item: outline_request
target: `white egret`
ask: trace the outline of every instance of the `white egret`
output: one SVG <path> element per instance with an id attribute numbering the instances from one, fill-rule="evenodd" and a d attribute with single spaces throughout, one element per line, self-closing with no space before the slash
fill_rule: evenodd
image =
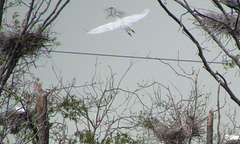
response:
<path id="1" fill-rule="evenodd" d="M 240 136 L 232 135 L 227 135 L 226 133 L 225 138 L 226 140 L 231 141 L 236 141 L 240 140 Z"/>
<path id="2" fill-rule="evenodd" d="M 25 112 L 24 108 L 22 107 L 17 107 L 15 108 L 17 111 L 18 112 L 22 113 Z"/>
<path id="3" fill-rule="evenodd" d="M 219 0 L 219 2 L 220 2 L 231 8 L 239 11 L 240 9 L 240 0 Z"/>
<path id="4" fill-rule="evenodd" d="M 118 29 L 122 29 L 126 31 L 130 36 L 132 36 L 130 32 L 136 33 L 135 32 L 132 28 L 131 30 L 131 27 L 132 23 L 136 22 L 143 18 L 147 16 L 150 11 L 149 9 L 145 9 L 142 13 L 138 14 L 136 14 L 126 17 L 119 19 L 117 19 L 117 20 L 104 25 L 98 27 L 93 29 L 86 33 L 91 34 L 98 34 L 106 32 L 111 31 Z"/>

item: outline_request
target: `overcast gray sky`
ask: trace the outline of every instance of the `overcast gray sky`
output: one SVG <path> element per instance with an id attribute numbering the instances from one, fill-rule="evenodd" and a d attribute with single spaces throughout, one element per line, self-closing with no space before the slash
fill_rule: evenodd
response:
<path id="1" fill-rule="evenodd" d="M 55 22 L 54 29 L 58 33 L 57 37 L 61 44 L 56 50 L 89 53 L 111 54 L 116 55 L 141 56 L 145 56 L 161 58 L 181 59 L 200 60 L 197 54 L 197 49 L 187 37 L 182 33 L 181 29 L 162 9 L 156 0 L 72 0 L 68 6 L 63 11 Z M 48 62 L 45 66 L 38 68 L 35 72 L 36 76 L 40 78 L 43 84 L 43 87 L 47 88 L 52 84 L 57 83 L 52 68 L 53 66 L 57 73 L 62 75 L 65 82 L 76 77 L 78 86 L 90 81 L 94 73 L 96 60 L 99 64 L 98 68 L 98 72 L 103 78 L 110 74 L 108 66 L 112 68 L 113 72 L 117 73 L 116 79 L 119 79 L 128 67 L 130 63 L 131 59 L 112 57 L 100 57 L 85 55 L 79 55 L 52 53 L 50 61 L 42 58 L 38 61 L 38 65 L 42 65 Z M 172 83 L 184 93 L 187 94 L 191 91 L 191 84 L 187 79 L 177 76 L 170 67 L 158 61 L 151 60 L 132 59 L 136 62 L 123 81 L 122 86 L 132 89 L 136 88 L 138 83 L 145 81 L 157 81 L 168 86 Z M 126 12 L 126 16 L 141 12 L 148 7 L 151 11 L 147 17 L 138 22 L 134 23 L 132 27 L 136 33 L 131 38 L 126 32 L 121 30 L 95 35 L 88 35 L 83 29 L 91 30 L 91 29 L 111 21 L 110 19 L 106 19 L 106 14 L 103 10 L 113 5 L 122 11 Z M 189 73 L 193 70 L 200 70 L 200 84 L 204 86 L 203 92 L 212 92 L 214 101 L 217 88 L 217 84 L 213 78 L 203 69 L 201 63 L 190 63 L 180 62 L 179 64 L 183 67 L 185 71 Z M 191 4 L 207 10 L 212 10 L 214 7 L 209 0 L 192 0 Z M 217 49 L 205 42 L 204 41 L 205 37 L 203 33 L 190 25 L 197 36 L 201 37 L 203 44 L 209 49 L 215 51 Z M 175 11 L 179 15 L 185 12 L 173 3 L 169 2 L 166 4 Z M 232 73 L 228 73 L 232 80 L 233 86 L 239 81 L 239 77 Z M 216 70 L 224 73 L 225 71 L 221 65 L 216 65 Z M 177 62 L 166 61 L 178 70 L 177 66 Z M 183 17 L 184 21 L 189 21 L 189 26 L 193 21 L 187 17 Z M 209 57 L 215 58 L 218 53 L 209 53 Z M 234 92 L 239 93 L 237 86 Z M 221 95 L 224 96 L 226 94 L 222 91 Z M 226 101 L 231 101 L 228 97 Z"/>

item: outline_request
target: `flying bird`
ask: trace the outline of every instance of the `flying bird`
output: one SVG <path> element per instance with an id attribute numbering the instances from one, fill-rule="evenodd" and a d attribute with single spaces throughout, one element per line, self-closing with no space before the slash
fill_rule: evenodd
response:
<path id="1" fill-rule="evenodd" d="M 240 10 L 240 0 L 220 0 L 218 1 L 224 4 L 229 7 L 238 11 Z"/>
<path id="2" fill-rule="evenodd" d="M 91 34 L 98 34 L 111 31 L 119 29 L 123 29 L 124 30 L 131 36 L 132 36 L 131 32 L 135 33 L 136 32 L 132 29 L 131 28 L 132 23 L 139 21 L 141 19 L 142 19 L 147 16 L 150 11 L 149 9 L 145 9 L 142 13 L 138 14 L 136 14 L 122 18 L 118 18 L 117 20 L 104 25 L 98 27 L 91 30 L 86 33 Z"/>

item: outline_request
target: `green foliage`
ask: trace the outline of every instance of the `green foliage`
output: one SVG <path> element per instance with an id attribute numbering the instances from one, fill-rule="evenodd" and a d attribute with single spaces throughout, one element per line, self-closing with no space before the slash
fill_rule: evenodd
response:
<path id="1" fill-rule="evenodd" d="M 148 129 L 153 129 L 153 126 L 151 122 L 149 121 L 144 121 L 144 122 L 143 126 Z"/>
<path id="2" fill-rule="evenodd" d="M 61 44 L 61 42 L 59 41 L 57 41 L 55 42 L 56 46 L 60 46 Z"/>
<path id="3" fill-rule="evenodd" d="M 20 28 L 20 24 L 19 17 L 20 16 L 18 12 L 14 12 L 13 17 L 12 15 L 13 21 L 13 25 L 16 29 Z"/>
<path id="4" fill-rule="evenodd" d="M 2 132 L 0 132 L 0 136 L 1 138 L 4 137 L 4 133 Z M 3 141 L 2 144 L 5 144 Z"/>
<path id="5" fill-rule="evenodd" d="M 147 113 L 147 112 L 140 111 L 139 116 L 139 120 L 143 122 L 143 126 L 148 129 L 153 129 L 153 122 L 157 122 L 157 120 L 153 118 L 151 113 Z M 150 119 L 148 122 L 145 117 L 149 117 Z M 158 105 L 157 102 L 156 104 Z"/>
<path id="6" fill-rule="evenodd" d="M 84 113 L 81 111 L 87 111 L 87 110 L 82 101 L 77 99 L 76 96 L 72 95 L 74 96 L 69 96 L 64 100 L 60 106 L 61 109 L 63 109 L 62 113 L 65 118 L 70 118 L 68 119 L 73 120 L 77 122 L 79 117 Z"/>
<path id="7" fill-rule="evenodd" d="M 128 135 L 130 134 L 124 133 L 117 133 L 115 136 L 113 133 L 110 135 L 104 140 L 100 142 L 101 141 L 96 141 L 94 138 L 94 133 L 91 133 L 93 132 L 86 130 L 81 131 L 75 132 L 74 136 L 80 139 L 80 142 L 78 143 L 91 144 L 97 144 L 101 143 L 106 144 L 136 144 L 139 142 L 134 140 Z M 74 144 L 78 142 L 76 140 L 72 140 L 72 143 Z"/>
<path id="8" fill-rule="evenodd" d="M 6 120 L 2 117 L 0 117 L 0 125 L 4 125 L 3 124 L 5 121 Z"/>
<path id="9" fill-rule="evenodd" d="M 41 54 L 48 54 L 40 51 L 40 48 L 45 48 L 50 51 L 54 44 L 52 40 L 53 31 L 49 24 L 44 25 L 44 28 L 40 28 L 41 32 L 37 31 L 40 24 L 41 26 L 45 20 L 50 23 L 56 18 L 68 2 L 63 3 L 59 0 L 60 5 L 56 5 L 56 9 L 53 10 L 55 1 L 50 5 L 51 1 L 42 1 L 42 3 L 37 2 L 35 3 L 30 3 L 22 1 L 12 1 L 5 1 L 2 13 L 2 20 L 4 24 L 0 27 L 1 35 L 0 65 L 3 71 L 2 80 L 2 85 L 0 97 L 2 100 L 2 114 L 0 118 L 0 127 L 4 127 L 4 131 L 0 131 L 0 136 L 1 138 L 0 143 L 7 142 L 13 139 L 17 144 L 21 139 L 21 143 L 29 142 L 27 143 L 37 143 L 35 138 L 33 138 L 35 134 L 39 134 L 39 130 L 41 129 L 39 118 L 40 118 L 36 111 L 36 94 L 32 94 L 33 88 L 31 78 L 35 79 L 29 67 L 36 64 L 34 63 Z M 81 113 L 79 109 L 81 102 L 74 97 L 68 97 L 63 103 L 62 107 L 67 117 L 76 121 Z M 53 113 L 55 107 L 59 108 L 56 97 L 53 96 L 56 100 L 48 102 L 51 113 Z M 15 107 L 22 105 L 27 112 L 16 111 Z M 76 143 L 76 140 L 72 139 L 69 143 Z M 16 9 L 17 6 L 25 6 L 21 9 Z M 49 115 L 46 121 L 49 121 L 52 115 Z M 47 97 L 51 100 L 51 96 Z M 50 128 L 55 129 L 55 126 Z M 39 105 L 38 108 L 42 108 Z M 34 133 L 36 129 L 37 133 Z M 51 133 L 49 133 L 49 134 L 51 138 Z"/>
<path id="10" fill-rule="evenodd" d="M 69 139 L 68 142 L 68 144 L 77 144 L 78 143 L 76 139 Z"/>
<path id="11" fill-rule="evenodd" d="M 13 16 L 11 17 L 14 19 L 20 18 L 18 17 L 20 16 L 18 12 L 14 12 Z"/>
<path id="12" fill-rule="evenodd" d="M 37 144 L 37 142 L 34 138 L 33 140 L 34 134 L 33 133 L 29 133 L 31 134 L 27 135 L 26 139 L 29 140 L 33 139 L 32 140 L 32 143 L 35 144 Z"/>
<path id="13" fill-rule="evenodd" d="M 15 21 L 14 19 L 14 25 L 15 27 L 19 27 L 20 26 L 20 22 L 17 18 Z"/>
<path id="14" fill-rule="evenodd" d="M 17 96 L 13 98 L 17 101 L 18 101 L 21 99 Z"/>
<path id="15" fill-rule="evenodd" d="M 9 2 L 9 5 L 8 6 L 10 7 L 14 5 L 13 2 Z"/>
<path id="16" fill-rule="evenodd" d="M 234 68 L 236 65 L 235 61 L 232 59 L 230 60 L 222 60 L 223 65 L 225 69 L 232 68 Z M 238 53 L 235 57 L 235 60 L 236 58 L 238 62 L 240 58 L 240 56 Z"/>
<path id="17" fill-rule="evenodd" d="M 0 56 L 0 66 L 4 63 L 4 59 Z"/>
<path id="18" fill-rule="evenodd" d="M 95 144 L 99 142 L 95 142 L 94 139 L 94 135 L 91 131 L 85 130 L 82 131 L 80 132 L 81 131 L 75 132 L 74 136 L 75 135 L 77 137 L 79 137 L 80 141 L 80 143 Z"/>
<path id="19" fill-rule="evenodd" d="M 108 137 L 105 139 L 103 143 L 108 144 L 113 144 L 111 143 L 118 144 L 136 144 L 139 142 L 134 140 L 128 135 L 130 134 L 124 133 L 117 133 L 114 137 L 112 134 Z"/>

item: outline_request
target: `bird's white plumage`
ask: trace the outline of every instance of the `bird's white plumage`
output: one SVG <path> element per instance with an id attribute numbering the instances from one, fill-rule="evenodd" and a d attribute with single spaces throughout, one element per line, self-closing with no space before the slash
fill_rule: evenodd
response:
<path id="1" fill-rule="evenodd" d="M 225 138 L 225 139 L 231 141 L 235 141 L 240 140 L 240 136 L 232 135 L 227 135 L 226 133 Z"/>
<path id="2" fill-rule="evenodd" d="M 98 27 L 93 29 L 92 30 L 87 33 L 89 34 L 97 34 L 101 33 L 115 30 L 121 27 L 121 25 L 118 21 L 114 21 L 114 22 L 109 23 Z"/>
<path id="3" fill-rule="evenodd" d="M 21 112 L 19 113 L 24 112 L 25 112 L 24 108 L 22 107 L 16 107 L 15 110 L 16 108 L 17 112 Z"/>
<path id="4" fill-rule="evenodd" d="M 147 16 L 150 11 L 149 9 L 145 9 L 141 14 L 136 14 L 123 18 L 122 17 L 122 21 L 123 21 L 128 24 L 131 24 L 138 21 L 143 18 Z"/>
<path id="5" fill-rule="evenodd" d="M 118 29 L 123 29 L 127 30 L 131 28 L 132 23 L 136 22 L 143 18 L 147 16 L 150 11 L 149 9 L 145 9 L 142 13 L 138 14 L 136 14 L 126 17 L 119 19 L 117 19 L 117 20 L 104 25 L 98 27 L 93 29 L 86 33 L 91 34 L 98 34 L 111 31 Z"/>

